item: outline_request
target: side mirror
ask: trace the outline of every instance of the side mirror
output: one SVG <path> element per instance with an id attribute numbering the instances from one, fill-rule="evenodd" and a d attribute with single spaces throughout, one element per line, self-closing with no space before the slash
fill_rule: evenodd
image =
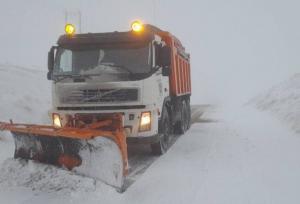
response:
<path id="1" fill-rule="evenodd" d="M 53 72 L 52 71 L 48 71 L 47 75 L 47 79 L 50 80 L 54 79 L 53 78 L 52 76 Z"/>
<path id="2" fill-rule="evenodd" d="M 170 68 L 168 67 L 163 67 L 162 70 L 162 76 L 170 76 Z"/>
<path id="3" fill-rule="evenodd" d="M 51 47 L 50 51 L 48 53 L 48 70 L 47 79 L 50 80 L 52 79 L 52 74 L 54 67 L 54 60 L 55 60 L 54 58 L 56 47 Z"/>
<path id="4" fill-rule="evenodd" d="M 156 53 L 157 51 L 156 57 L 157 57 L 156 61 L 158 66 L 165 67 L 170 67 L 171 63 L 171 48 L 167 46 L 161 47 L 162 46 L 157 46 Z"/>

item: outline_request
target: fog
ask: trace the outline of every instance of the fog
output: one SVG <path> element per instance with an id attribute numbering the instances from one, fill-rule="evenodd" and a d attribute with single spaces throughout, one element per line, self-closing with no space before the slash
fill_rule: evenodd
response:
<path id="1" fill-rule="evenodd" d="M 65 11 L 75 11 L 80 10 L 82 15 L 82 32 L 103 32 L 120 30 L 128 30 L 131 21 L 137 18 L 171 32 L 178 37 L 191 55 L 193 87 L 192 103 L 214 103 L 218 104 L 243 102 L 265 89 L 279 82 L 300 71 L 300 59 L 298 55 L 300 50 L 300 30 L 298 22 L 300 18 L 299 8 L 300 2 L 295 0 L 226 0 L 212 0 L 206 1 L 188 0 L 184 1 L 172 0 L 132 0 L 128 1 L 122 0 L 91 0 L 87 1 L 79 0 L 58 0 L 44 1 L 32 0 L 20 1 L 12 0 L 8 1 L 0 0 L 0 64 L 11 64 L 42 69 L 46 69 L 47 53 L 51 45 L 55 44 L 58 36 L 64 32 L 65 16 Z"/>

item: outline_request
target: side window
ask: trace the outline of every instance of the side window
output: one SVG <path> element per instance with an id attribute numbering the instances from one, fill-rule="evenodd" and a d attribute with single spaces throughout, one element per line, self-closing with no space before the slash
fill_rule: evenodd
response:
<path id="1" fill-rule="evenodd" d="M 71 72 L 72 70 L 72 51 L 70 50 L 64 50 L 62 54 L 61 53 L 60 64 L 60 70 L 64 72 Z"/>

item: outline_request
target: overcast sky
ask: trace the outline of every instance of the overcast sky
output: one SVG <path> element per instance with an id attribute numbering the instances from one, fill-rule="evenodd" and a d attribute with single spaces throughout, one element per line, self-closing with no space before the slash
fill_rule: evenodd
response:
<path id="1" fill-rule="evenodd" d="M 63 33 L 65 20 L 64 12 L 80 10 L 82 14 L 82 32 L 103 32 L 129 29 L 131 21 L 137 18 L 171 32 L 178 37 L 191 55 L 193 87 L 193 103 L 231 103 L 244 100 L 300 71 L 300 43 L 299 39 L 300 35 L 299 21 L 300 17 L 300 0 L 209 0 L 205 1 L 197 0 L 155 0 L 51 0 L 47 1 L 35 0 L 0 0 L 0 63 L 5 63 L 46 69 L 46 57 L 50 46 L 55 44 L 58 36 Z"/>

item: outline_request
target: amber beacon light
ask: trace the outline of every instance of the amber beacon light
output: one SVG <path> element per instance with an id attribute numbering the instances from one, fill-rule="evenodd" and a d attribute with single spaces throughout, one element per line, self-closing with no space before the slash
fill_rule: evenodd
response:
<path id="1" fill-rule="evenodd" d="M 134 32 L 139 32 L 143 31 L 144 27 L 142 22 L 138 20 L 137 20 L 133 22 L 132 21 L 131 27 Z"/>
<path id="2" fill-rule="evenodd" d="M 75 26 L 72 24 L 66 24 L 65 29 L 66 34 L 69 35 L 73 35 L 75 32 Z"/>

